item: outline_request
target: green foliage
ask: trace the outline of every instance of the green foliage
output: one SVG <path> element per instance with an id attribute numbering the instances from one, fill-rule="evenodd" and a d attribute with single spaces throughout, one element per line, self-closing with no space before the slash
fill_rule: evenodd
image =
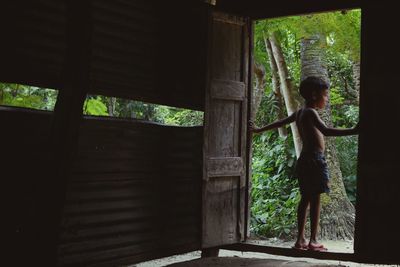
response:
<path id="1" fill-rule="evenodd" d="M 111 115 L 116 117 L 140 119 L 171 125 L 180 126 L 194 126 L 203 124 L 203 112 L 165 106 L 137 101 L 132 100 L 107 97 L 103 96 L 88 96 L 88 97 L 84 105 L 84 114 L 100 116 L 109 116 L 110 114 L 109 108 L 111 104 L 115 107 Z"/>
<path id="2" fill-rule="evenodd" d="M 327 52 L 327 61 L 328 71 L 331 82 L 330 96 L 332 111 L 332 122 L 336 127 L 351 128 L 357 124 L 359 111 L 355 98 L 350 92 L 354 85 L 352 67 L 353 63 L 350 59 L 348 55 L 329 50 Z M 358 136 L 346 136 L 344 137 L 336 137 L 335 141 L 337 148 L 339 161 L 345 187 L 349 200 L 355 204 L 356 192 L 356 178 L 357 166 L 358 144 Z"/>
<path id="3" fill-rule="evenodd" d="M 258 236 L 267 237 L 279 237 L 286 238 L 292 236 L 296 227 L 296 211 L 299 198 L 299 192 L 297 186 L 297 180 L 293 179 L 292 175 L 295 159 L 295 152 L 293 143 L 290 135 L 286 138 L 279 138 L 277 131 L 271 131 L 253 137 L 252 174 L 251 211 L 251 231 Z M 255 121 L 257 125 L 265 125 L 277 119 L 279 107 L 269 82 L 266 87 L 265 95 L 263 95 L 257 114 Z M 270 80 L 269 76 L 266 80 Z"/>
<path id="4" fill-rule="evenodd" d="M 166 124 L 180 126 L 195 126 L 203 124 L 203 112 L 199 111 L 176 108 L 125 99 L 115 98 L 97 95 L 88 95 L 83 106 L 83 114 L 97 116 L 110 116 L 110 114 L 116 117 L 141 119 Z M 0 83 L 0 105 L 5 105 L 22 107 L 45 110 L 53 110 L 57 99 L 58 91 L 51 89 L 42 88 L 31 86 L 18 84 Z M 113 106 L 113 111 L 108 110 Z"/>
<path id="5" fill-rule="evenodd" d="M 333 105 L 338 105 L 343 104 L 344 100 L 344 97 L 340 94 L 339 89 L 335 88 L 330 88 L 330 103 L 333 107 Z"/>
<path id="6" fill-rule="evenodd" d="M 301 16 L 285 17 L 267 20 L 259 21 L 256 24 L 256 29 L 255 38 L 258 39 L 262 35 L 270 36 L 272 34 L 276 34 L 277 38 L 284 44 L 284 40 L 287 35 L 294 35 L 296 40 L 318 34 L 325 36 L 327 40 L 326 44 L 330 50 L 347 55 L 355 61 L 360 61 L 360 45 L 361 23 L 361 9 L 356 9 L 354 10 L 340 11 L 306 15 L 307 16 Z M 256 50 L 256 59 L 262 59 L 261 53 L 257 53 L 257 47 Z M 256 40 L 255 44 L 257 46 L 259 44 Z"/>
<path id="7" fill-rule="evenodd" d="M 203 124 L 203 112 L 159 105 L 154 104 L 122 99 L 117 99 L 117 111 L 114 115 L 118 117 L 126 117 L 131 118 L 142 119 L 156 122 L 169 125 L 182 126 L 195 126 Z"/>
<path id="8" fill-rule="evenodd" d="M 170 125 L 191 126 L 202 125 L 203 123 L 203 112 L 190 110 L 185 110 L 174 108 L 170 108 L 164 117 L 164 119 L 165 123 Z"/>
<path id="9" fill-rule="evenodd" d="M 107 106 L 102 102 L 100 97 L 98 96 L 96 97 L 87 99 L 84 104 L 84 114 L 87 115 L 106 116 L 108 115 L 107 108 Z"/>
<path id="10" fill-rule="evenodd" d="M 338 152 L 338 156 L 341 170 L 343 176 L 343 180 L 345 187 L 349 200 L 355 204 L 356 196 L 356 179 L 357 167 L 358 145 L 358 136 L 346 136 L 342 137 L 336 137 L 336 144 Z M 348 128 L 353 127 L 358 121 L 359 107 L 350 105 L 342 109 L 343 111 L 343 115 L 341 119 L 342 127 Z"/>
<path id="11" fill-rule="evenodd" d="M 0 83 L 0 105 L 6 105 L 13 106 L 24 107 L 43 110 L 53 110 L 56 100 L 58 92 L 55 90 L 50 89 L 24 85 L 16 84 L 4 83 Z"/>
<path id="12" fill-rule="evenodd" d="M 344 137 L 336 138 L 336 145 L 338 152 L 339 150 L 338 156 L 340 164 L 340 168 L 342 172 L 343 180 L 345 187 L 347 195 L 349 198 L 349 200 L 355 204 L 356 194 L 356 174 L 357 172 L 358 140 L 356 136 L 350 136 Z"/>
<path id="13" fill-rule="evenodd" d="M 265 237 L 278 237 L 285 238 L 293 236 L 296 225 L 296 210 L 299 199 L 299 193 L 297 185 L 297 180 L 293 178 L 293 172 L 295 164 L 295 152 L 292 144 L 288 147 L 287 142 L 291 137 L 279 139 L 276 132 L 268 132 L 256 137 L 253 140 L 252 179 L 252 190 L 251 195 L 252 199 L 251 214 L 251 231 L 257 235 Z"/>

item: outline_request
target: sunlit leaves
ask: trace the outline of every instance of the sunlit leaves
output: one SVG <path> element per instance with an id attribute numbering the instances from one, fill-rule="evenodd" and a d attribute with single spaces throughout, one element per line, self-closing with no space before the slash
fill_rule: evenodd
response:
<path id="1" fill-rule="evenodd" d="M 106 116 L 108 115 L 107 111 L 107 107 L 101 100 L 99 96 L 95 97 L 97 98 L 90 98 L 85 101 L 84 106 L 84 114 L 89 115 Z"/>
<path id="2" fill-rule="evenodd" d="M 330 103 L 332 106 L 337 105 L 343 104 L 344 100 L 344 97 L 342 96 L 337 88 L 331 88 L 330 91 Z"/>
<path id="3" fill-rule="evenodd" d="M 203 123 L 203 112 L 190 110 L 174 109 L 172 108 L 167 111 L 169 112 L 165 114 L 165 122 L 170 125 L 191 126 L 202 125 Z"/>
<path id="4" fill-rule="evenodd" d="M 352 10 L 313 14 L 303 16 L 299 16 L 279 18 L 261 21 L 257 21 L 255 38 L 258 39 L 260 35 L 266 35 L 277 34 L 278 40 L 284 43 L 287 36 L 294 35 L 297 40 L 311 36 L 317 33 L 327 37 L 327 44 L 330 49 L 348 54 L 354 61 L 359 61 L 360 57 L 361 20 L 361 10 Z M 256 46 L 258 43 L 256 40 Z M 256 56 L 258 55 L 256 51 Z"/>

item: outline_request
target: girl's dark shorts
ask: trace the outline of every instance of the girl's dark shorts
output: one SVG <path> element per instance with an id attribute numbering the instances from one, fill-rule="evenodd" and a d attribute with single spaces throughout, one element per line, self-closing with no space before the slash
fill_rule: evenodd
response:
<path id="1" fill-rule="evenodd" d="M 296 164 L 295 175 L 299 181 L 300 191 L 302 195 L 313 195 L 323 193 L 329 193 L 330 189 L 328 185 L 329 177 L 328 167 L 326 161 L 324 154 L 321 152 L 302 152 Z"/>

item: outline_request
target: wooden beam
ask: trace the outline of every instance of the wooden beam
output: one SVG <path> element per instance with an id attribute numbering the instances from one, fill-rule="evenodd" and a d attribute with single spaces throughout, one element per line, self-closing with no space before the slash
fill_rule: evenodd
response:
<path id="1" fill-rule="evenodd" d="M 323 260 L 329 260 L 344 261 L 361 263 L 376 264 L 398 264 L 398 261 L 394 260 L 387 259 L 375 257 L 372 255 L 367 256 L 363 254 L 355 252 L 355 253 L 324 252 L 310 251 L 307 250 L 303 251 L 295 250 L 290 248 L 278 247 L 273 247 L 254 244 L 248 243 L 240 243 L 236 244 L 219 247 L 219 249 L 231 250 L 235 251 L 248 252 L 254 252 L 263 253 L 282 256 L 293 257 L 307 258 L 311 258 Z"/>
<path id="2" fill-rule="evenodd" d="M 246 88 L 245 84 L 242 82 L 233 81 L 219 80 L 216 79 L 211 81 L 211 97 L 217 99 L 225 99 L 243 101 L 244 97 L 245 99 Z"/>
<path id="3" fill-rule="evenodd" d="M 361 7 L 361 0 L 327 0 L 323 1 L 317 0 L 283 0 L 274 2 L 262 0 L 218 0 L 216 5 L 217 9 L 224 11 L 251 17 L 253 19 L 261 19 L 285 16 L 298 15 L 346 9 L 352 9 Z"/>
<path id="4" fill-rule="evenodd" d="M 283 256 L 293 257 L 312 258 L 326 260 L 353 261 L 357 261 L 356 260 L 355 254 L 349 253 L 324 252 L 308 251 L 309 250 L 301 251 L 288 248 L 263 246 L 254 244 L 246 243 L 239 243 L 222 247 L 220 248 L 222 249 L 238 251 L 255 252 L 264 253 Z"/>
<path id="5" fill-rule="evenodd" d="M 41 266 L 57 266 L 57 255 L 60 227 L 63 211 L 66 190 L 72 161 L 77 144 L 83 105 L 89 84 L 88 80 L 89 76 L 91 22 L 90 9 L 90 0 L 78 1 L 71 0 L 66 2 L 67 20 L 67 45 L 66 60 L 63 73 L 63 87 L 59 91 L 53 117 L 47 160 L 44 164 L 48 165 L 48 170 L 38 182 L 36 195 L 38 199 L 36 207 L 33 243 L 34 257 Z"/>
<path id="6" fill-rule="evenodd" d="M 208 177 L 219 177 L 234 176 L 238 176 L 243 175 L 243 159 L 240 157 L 213 157 L 208 159 L 207 166 Z"/>

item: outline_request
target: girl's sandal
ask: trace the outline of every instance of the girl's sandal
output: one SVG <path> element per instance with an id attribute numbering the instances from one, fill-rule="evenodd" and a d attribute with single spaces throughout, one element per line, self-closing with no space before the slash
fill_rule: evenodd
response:
<path id="1" fill-rule="evenodd" d="M 312 245 L 311 242 L 308 246 L 308 250 L 313 251 L 324 252 L 328 251 L 327 248 L 325 248 L 322 244 L 320 245 Z"/>

